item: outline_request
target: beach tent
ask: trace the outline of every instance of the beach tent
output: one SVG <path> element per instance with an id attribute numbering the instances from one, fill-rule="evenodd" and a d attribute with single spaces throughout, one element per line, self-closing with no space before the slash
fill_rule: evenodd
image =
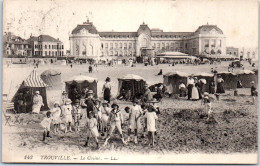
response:
<path id="1" fill-rule="evenodd" d="M 120 93 L 122 89 L 129 90 L 130 88 L 131 92 L 131 98 L 132 98 L 141 94 L 144 93 L 144 86 L 146 83 L 145 79 L 137 75 L 131 74 L 127 74 L 127 75 L 121 78 L 118 78 L 119 85 L 118 88 L 118 93 Z"/>
<path id="2" fill-rule="evenodd" d="M 237 74 L 229 72 L 226 72 L 225 71 L 217 73 L 217 75 L 221 75 L 221 76 L 224 81 L 223 86 L 224 84 L 224 88 L 228 90 L 232 89 L 236 89 L 237 87 L 237 83 L 238 79 Z"/>
<path id="3" fill-rule="evenodd" d="M 93 90 L 94 94 L 94 97 L 97 97 L 97 82 L 98 82 L 97 78 L 93 78 L 85 75 L 78 75 L 73 77 L 67 81 L 65 81 L 65 89 L 68 93 L 69 99 L 71 95 L 71 91 L 76 87 L 78 91 L 80 91 L 81 92 L 84 87 L 88 87 L 89 90 Z"/>
<path id="4" fill-rule="evenodd" d="M 62 88 L 61 81 L 61 72 L 56 70 L 48 69 L 50 70 L 45 70 L 41 75 L 41 79 L 48 85 L 50 86 L 46 88 L 49 90 L 55 90 L 53 89 L 60 90 Z"/>
<path id="5" fill-rule="evenodd" d="M 23 81 L 15 95 L 12 100 L 14 102 L 15 102 L 15 98 L 19 92 L 23 92 L 28 90 L 30 94 L 31 98 L 31 102 L 36 91 L 39 91 L 41 96 L 42 96 L 44 105 L 41 109 L 42 110 L 49 110 L 47 102 L 46 87 L 48 87 L 48 86 L 41 78 L 36 71 L 37 70 L 33 70 L 27 78 Z M 30 112 L 31 112 L 31 110 L 27 110 Z"/>
<path id="6" fill-rule="evenodd" d="M 212 81 L 214 81 L 214 74 L 210 73 L 202 72 L 198 73 L 197 73 L 192 76 L 199 78 L 198 79 L 198 80 L 203 79 L 207 80 L 206 81 L 206 83 L 203 87 L 203 92 L 209 92 L 209 86 Z"/>
<path id="7" fill-rule="evenodd" d="M 250 88 L 251 86 L 251 81 L 254 81 L 257 86 L 258 80 L 258 75 L 256 75 L 254 71 L 248 70 L 242 70 L 238 72 L 238 78 L 241 82 L 243 87 L 246 88 Z"/>
<path id="8" fill-rule="evenodd" d="M 187 82 L 187 79 L 189 75 L 186 73 L 178 71 L 173 71 L 175 72 L 171 72 L 167 73 L 163 76 L 164 80 L 164 84 L 166 85 L 167 89 L 168 92 L 172 94 L 178 94 L 179 92 L 179 88 L 180 82 L 183 82 L 186 86 Z"/>
<path id="9" fill-rule="evenodd" d="M 66 60 L 61 60 L 61 65 L 66 66 L 67 62 L 66 64 Z"/>

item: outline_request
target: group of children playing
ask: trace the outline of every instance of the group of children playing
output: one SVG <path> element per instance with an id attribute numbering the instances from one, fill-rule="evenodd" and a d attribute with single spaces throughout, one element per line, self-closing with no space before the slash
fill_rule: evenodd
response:
<path id="1" fill-rule="evenodd" d="M 96 147 L 99 148 L 99 135 L 106 139 L 105 140 L 104 146 L 108 144 L 108 142 L 116 127 L 118 131 L 123 144 L 127 145 L 126 144 L 131 141 L 131 135 L 134 131 L 134 143 L 137 144 L 138 142 L 138 132 L 143 131 L 142 137 L 147 129 L 148 135 L 148 145 L 153 147 L 155 143 L 154 134 L 156 131 L 156 120 L 158 119 L 157 114 L 159 113 L 159 109 L 153 101 L 147 104 L 142 104 L 137 100 L 133 101 L 133 105 L 129 107 L 125 107 L 125 112 L 129 115 L 129 119 L 125 120 L 124 116 L 119 105 L 115 102 L 111 105 L 106 101 L 94 100 L 94 111 L 89 111 L 86 109 L 82 108 L 79 100 L 76 100 L 73 106 L 70 99 L 67 99 L 61 107 L 59 102 L 55 102 L 54 106 L 51 110 L 46 113 L 46 116 L 41 123 L 42 127 L 44 128 L 43 137 L 43 141 L 45 141 L 46 137 L 51 137 L 50 134 L 51 124 L 53 124 L 54 134 L 60 130 L 64 130 L 65 133 L 72 132 L 72 124 L 76 133 L 80 131 L 80 123 L 85 124 L 85 129 L 87 130 L 86 137 L 86 142 L 84 146 L 88 146 L 90 138 L 94 138 L 97 145 Z M 126 141 L 124 138 L 122 128 L 127 120 L 128 129 L 127 134 L 128 136 Z M 142 126 L 141 119 L 142 118 L 144 122 Z M 84 116 L 84 112 L 86 112 L 86 116 Z"/>

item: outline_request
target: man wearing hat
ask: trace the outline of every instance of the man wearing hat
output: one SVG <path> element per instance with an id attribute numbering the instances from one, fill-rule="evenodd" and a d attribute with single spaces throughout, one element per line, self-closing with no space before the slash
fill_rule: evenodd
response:
<path id="1" fill-rule="evenodd" d="M 143 97 L 143 102 L 145 102 L 153 99 L 151 92 L 148 86 L 148 84 L 145 84 L 145 91 Z"/>
<path id="2" fill-rule="evenodd" d="M 87 117 L 89 117 L 89 112 L 93 112 L 95 107 L 95 102 L 94 97 L 93 90 L 89 90 L 87 94 L 88 94 L 88 97 L 85 101 L 86 107 L 87 105 Z"/>
<path id="3" fill-rule="evenodd" d="M 75 102 L 75 104 L 73 106 L 73 110 L 72 115 L 74 122 L 75 127 L 75 131 L 80 131 L 79 126 L 80 121 L 82 118 L 82 109 L 80 105 L 80 100 L 76 99 Z"/>
<path id="4" fill-rule="evenodd" d="M 122 131 L 121 126 L 123 122 L 123 116 L 119 108 L 119 106 L 115 101 L 112 105 L 112 109 L 109 116 L 110 125 L 110 129 L 107 137 L 105 141 L 104 145 L 107 145 L 108 140 L 109 140 L 111 135 L 113 132 L 115 128 L 117 128 L 120 134 L 121 139 L 123 143 L 123 144 L 127 144 L 124 139 L 123 136 L 123 135 Z"/>
<path id="5" fill-rule="evenodd" d="M 39 91 L 36 91 L 34 97 L 33 95 L 33 100 L 32 113 L 39 114 L 41 107 L 44 106 L 42 96 L 41 96 Z"/>
<path id="6" fill-rule="evenodd" d="M 65 105 L 62 106 L 62 115 L 64 116 L 64 120 L 66 124 L 65 133 L 66 133 L 68 128 L 69 128 L 69 132 L 72 132 L 71 126 L 72 120 L 72 109 L 73 109 L 71 104 L 71 100 L 69 99 L 68 99 L 65 101 Z"/>

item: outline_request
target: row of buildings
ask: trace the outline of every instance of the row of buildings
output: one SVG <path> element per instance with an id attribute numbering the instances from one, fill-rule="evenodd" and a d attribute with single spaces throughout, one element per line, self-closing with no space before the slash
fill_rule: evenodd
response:
<path id="1" fill-rule="evenodd" d="M 12 56 L 30 57 L 37 56 L 64 56 L 64 44 L 58 39 L 56 39 L 48 35 L 41 35 L 37 37 L 31 35 L 29 39 L 24 39 L 9 32 L 3 35 L 3 52 L 5 57 Z"/>
<path id="2" fill-rule="evenodd" d="M 180 52 L 195 56 L 219 57 L 228 55 L 230 56 L 248 58 L 257 58 L 258 53 L 256 48 L 245 49 L 245 48 L 240 49 L 232 47 L 226 47 L 226 37 L 221 29 L 215 25 L 203 25 L 198 27 L 196 31 L 192 32 L 165 32 L 160 29 L 150 29 L 148 25 L 144 23 L 140 25 L 136 32 L 114 32 L 116 31 L 99 32 L 92 22 L 88 21 L 82 24 L 78 24 L 72 31 L 69 37 L 70 43 L 70 56 L 81 58 L 91 58 L 103 56 L 112 56 L 135 57 L 151 55 L 155 55 L 162 52 L 169 51 Z M 10 33 L 6 33 L 3 39 L 5 55 L 36 56 L 64 56 L 64 46 L 63 42 L 48 35 L 41 35 L 37 37 L 33 36 L 26 40 L 14 35 Z"/>

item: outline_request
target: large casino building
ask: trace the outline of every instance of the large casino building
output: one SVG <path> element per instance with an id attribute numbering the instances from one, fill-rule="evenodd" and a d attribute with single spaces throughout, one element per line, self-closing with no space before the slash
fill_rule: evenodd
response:
<path id="1" fill-rule="evenodd" d="M 144 23 L 140 25 L 136 32 L 117 32 L 113 31 L 107 32 L 99 32 L 93 24 L 93 23 L 88 20 L 88 21 L 78 25 L 74 28 L 69 37 L 70 41 L 70 55 L 80 58 L 90 58 L 102 56 L 122 56 L 126 57 L 139 56 L 144 56 L 146 53 L 151 52 L 156 55 L 156 54 L 167 51 L 171 51 L 182 52 L 190 55 L 197 56 L 201 56 L 205 55 L 210 56 L 220 56 L 226 54 L 225 36 L 220 28 L 215 25 L 203 25 L 199 27 L 195 32 L 165 32 L 160 29 L 150 29 L 148 25 Z"/>

